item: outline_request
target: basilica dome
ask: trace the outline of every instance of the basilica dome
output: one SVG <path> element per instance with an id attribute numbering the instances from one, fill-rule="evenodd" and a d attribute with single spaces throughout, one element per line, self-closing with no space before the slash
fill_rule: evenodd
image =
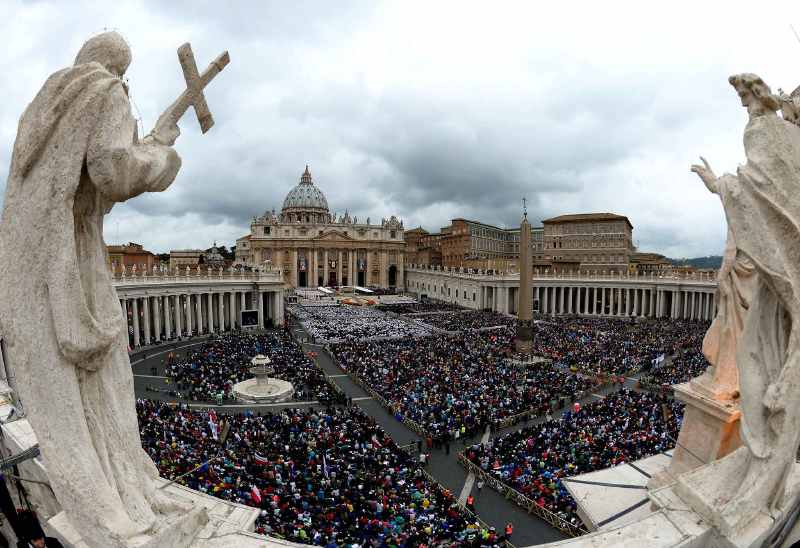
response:
<path id="1" fill-rule="evenodd" d="M 286 214 L 291 213 L 329 213 L 328 203 L 323 193 L 314 184 L 307 165 L 306 168 L 300 179 L 300 183 L 293 188 L 287 195 L 283 203 L 282 213 Z"/>

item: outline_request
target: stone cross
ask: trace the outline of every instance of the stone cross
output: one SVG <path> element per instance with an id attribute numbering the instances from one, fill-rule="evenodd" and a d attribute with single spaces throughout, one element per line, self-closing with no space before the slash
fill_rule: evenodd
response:
<path id="1" fill-rule="evenodd" d="M 203 91 L 210 81 L 226 67 L 230 60 L 229 54 L 226 50 L 216 58 L 203 73 L 199 74 L 190 44 L 187 42 L 178 48 L 178 56 L 182 69 L 187 88 L 167 110 L 162 116 L 168 116 L 175 124 L 190 107 L 194 108 L 202 133 L 206 133 L 215 123 L 205 99 Z"/>

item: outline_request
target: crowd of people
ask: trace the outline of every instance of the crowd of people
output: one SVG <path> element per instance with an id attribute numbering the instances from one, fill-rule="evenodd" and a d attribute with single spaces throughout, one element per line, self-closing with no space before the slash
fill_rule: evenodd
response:
<path id="1" fill-rule="evenodd" d="M 274 371 L 270 376 L 291 382 L 294 387 L 293 398 L 300 401 L 315 400 L 335 403 L 343 398 L 332 386 L 321 371 L 284 329 L 257 334 L 239 331 L 230 332 L 209 340 L 190 352 L 182 359 L 168 359 L 165 368 L 165 375 L 170 380 L 172 393 L 183 399 L 206 401 L 231 398 L 234 384 L 253 377 L 250 371 L 252 358 L 260 353 L 269 357 Z"/>
<path id="2" fill-rule="evenodd" d="M 558 420 L 548 420 L 540 424 L 496 438 L 484 444 L 471 445 L 465 452 L 467 458 L 492 476 L 535 501 L 537 505 L 557 515 L 566 522 L 580 526 L 575 502 L 564 487 L 561 479 L 641 459 L 674 448 L 682 419 L 683 405 L 662 395 L 636 392 L 624 389 L 600 400 L 566 412 Z"/>
<path id="3" fill-rule="evenodd" d="M 298 320 L 305 330 L 315 341 L 325 343 L 357 340 L 414 337 L 428 335 L 432 328 L 416 320 L 399 318 L 386 314 L 375 307 L 341 306 L 322 306 L 308 307 L 297 305 L 289 307 L 287 311 Z"/>
<path id="4" fill-rule="evenodd" d="M 555 365 L 572 368 L 589 373 L 630 374 L 648 369 L 662 355 L 669 356 L 684 348 L 698 348 L 709 323 L 703 322 L 667 319 L 643 319 L 554 317 L 535 322 L 533 333 L 533 353 L 553 359 Z"/>
<path id="5" fill-rule="evenodd" d="M 165 478 L 174 478 L 201 467 L 178 481 L 191 488 L 233 502 L 249 505 L 261 509 L 256 524 L 256 532 L 296 542 L 338 548 L 357 546 L 415 547 L 454 546 L 474 547 L 499 545 L 500 539 L 497 533 L 484 528 L 458 506 L 454 495 L 425 478 L 416 460 L 395 445 L 392 439 L 369 417 L 357 407 L 288 409 L 275 414 L 256 415 L 251 412 L 227 416 L 189 410 L 185 407 L 138 399 L 137 408 L 143 446 Z M 230 426 L 227 440 L 219 439 L 223 420 Z"/>
<path id="6" fill-rule="evenodd" d="M 681 351 L 674 357 L 654 366 L 641 380 L 643 385 L 651 387 L 655 387 L 660 386 L 664 387 L 687 382 L 691 379 L 698 376 L 704 372 L 709 365 L 700 348 L 692 347 Z"/>
<path id="7" fill-rule="evenodd" d="M 419 302 L 413 303 L 380 304 L 376 307 L 385 312 L 391 312 L 404 315 L 438 312 L 459 311 L 464 309 L 456 305 L 445 303 Z"/>
<path id="8" fill-rule="evenodd" d="M 554 401 L 571 400 L 595 384 L 593 380 L 544 365 L 521 367 L 510 362 L 508 358 L 512 356 L 512 331 L 498 330 L 395 340 L 341 343 L 329 346 L 333 359 L 346 371 L 355 375 L 389 402 L 397 418 L 412 420 L 436 440 L 444 440 L 477 433 L 505 418 L 525 412 L 544 415 Z"/>
<path id="9" fill-rule="evenodd" d="M 512 327 L 516 325 L 516 318 L 490 311 L 464 310 L 452 312 L 438 312 L 414 315 L 414 318 L 427 324 L 446 331 L 460 331 L 498 327 Z"/>

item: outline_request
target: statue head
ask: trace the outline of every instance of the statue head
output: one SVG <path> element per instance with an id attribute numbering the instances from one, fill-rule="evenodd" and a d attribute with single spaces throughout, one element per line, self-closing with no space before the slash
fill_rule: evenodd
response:
<path id="1" fill-rule="evenodd" d="M 747 107 L 749 113 L 751 117 L 760 116 L 776 112 L 780 107 L 780 103 L 778 97 L 772 94 L 770 87 L 757 75 L 750 73 L 743 73 L 729 77 L 729 82 L 736 90 L 741 100 L 743 106 Z"/>
<path id="2" fill-rule="evenodd" d="M 118 76 L 123 76 L 131 61 L 131 52 L 126 40 L 117 32 L 112 31 L 99 34 L 88 40 L 82 47 L 76 57 L 74 64 L 79 65 L 91 62 L 96 62 L 100 64 L 110 72 Z"/>

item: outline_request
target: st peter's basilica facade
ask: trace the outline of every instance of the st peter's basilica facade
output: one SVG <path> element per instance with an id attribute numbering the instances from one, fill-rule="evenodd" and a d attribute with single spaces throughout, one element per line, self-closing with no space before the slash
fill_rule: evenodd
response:
<path id="1" fill-rule="evenodd" d="M 288 193 L 278 214 L 273 209 L 252 220 L 249 234 L 238 239 L 236 245 L 236 261 L 247 266 L 256 267 L 267 265 L 280 268 L 287 285 L 297 288 L 323 286 L 404 287 L 404 247 L 403 224 L 394 216 L 373 225 L 368 217 L 364 223 L 346 213 L 338 218 L 331 214 L 325 196 L 313 182 L 307 165 L 299 183 Z"/>

